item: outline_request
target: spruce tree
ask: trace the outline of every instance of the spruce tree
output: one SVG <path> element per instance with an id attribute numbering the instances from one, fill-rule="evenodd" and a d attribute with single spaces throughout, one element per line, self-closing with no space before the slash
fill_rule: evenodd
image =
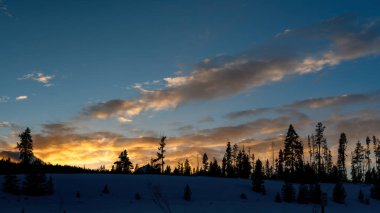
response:
<path id="1" fill-rule="evenodd" d="M 300 183 L 298 192 L 297 197 L 297 202 L 303 204 L 307 204 L 309 201 L 309 195 L 310 193 L 308 188 L 307 185 L 303 184 L 301 184 Z"/>
<path id="2" fill-rule="evenodd" d="M 372 200 L 373 199 L 380 200 L 380 183 L 378 183 L 380 182 L 376 183 L 372 186 L 370 192 Z"/>
<path id="3" fill-rule="evenodd" d="M 282 200 L 281 196 L 279 192 L 277 192 L 275 198 L 275 202 L 280 203 L 282 202 Z"/>
<path id="4" fill-rule="evenodd" d="M 341 203 L 341 204 L 345 203 L 346 193 L 342 183 L 340 182 L 339 182 L 334 186 L 333 193 L 333 201 L 337 203 Z"/>
<path id="5" fill-rule="evenodd" d="M 361 189 L 360 189 L 358 193 L 358 200 L 360 203 L 364 203 L 365 199 L 364 193 L 363 193 Z"/>
<path id="6" fill-rule="evenodd" d="M 133 167 L 133 165 L 128 156 L 128 154 L 127 150 L 125 150 L 121 152 L 119 156 L 119 161 L 117 161 L 114 163 L 116 166 L 116 172 L 123 173 L 125 173 L 130 174 Z"/>
<path id="7" fill-rule="evenodd" d="M 289 203 L 294 201 L 295 199 L 295 191 L 291 182 L 286 181 L 286 183 L 285 181 L 282 187 L 282 197 L 284 202 L 288 202 Z"/>
<path id="8" fill-rule="evenodd" d="M 358 141 L 355 148 L 354 152 L 352 154 L 351 167 L 352 165 L 351 173 L 352 177 L 352 181 L 355 183 L 363 182 L 364 174 L 363 167 L 364 169 L 363 161 L 364 163 L 365 155 L 364 151 L 365 152 L 364 148 L 361 144 L 360 141 Z"/>
<path id="9" fill-rule="evenodd" d="M 317 183 L 313 185 L 312 184 L 310 188 L 310 192 L 311 198 L 310 196 L 310 201 L 315 204 L 320 204 L 321 202 L 322 191 L 321 190 L 320 185 L 321 184 Z"/>
<path id="10" fill-rule="evenodd" d="M 285 169 L 291 174 L 302 169 L 303 165 L 303 147 L 302 143 L 299 138 L 299 137 L 294 128 L 293 125 L 289 125 L 288 131 L 284 142 L 284 157 Z"/>
<path id="11" fill-rule="evenodd" d="M 165 156 L 166 149 L 165 151 L 166 142 L 165 144 L 166 136 L 162 136 L 159 145 L 158 152 L 156 153 L 157 157 L 154 161 L 156 169 L 157 169 L 162 173 L 164 173 L 164 168 L 165 160 L 164 162 Z"/>
<path id="12" fill-rule="evenodd" d="M 206 174 L 209 168 L 208 159 L 208 157 L 206 153 L 204 153 L 202 159 L 202 165 L 203 163 L 202 169 L 202 173 L 205 174 Z"/>
<path id="13" fill-rule="evenodd" d="M 252 176 L 252 187 L 253 191 L 263 193 L 265 193 L 264 180 L 263 168 L 262 163 L 259 159 L 256 161 L 255 170 Z"/>
<path id="14" fill-rule="evenodd" d="M 371 160 L 370 153 L 371 155 L 370 148 L 370 144 L 371 140 L 367 135 L 366 140 L 365 156 L 366 166 L 366 172 L 371 171 Z"/>
<path id="15" fill-rule="evenodd" d="M 217 160 L 214 157 L 212 162 L 210 162 L 210 164 L 208 174 L 209 176 L 216 177 L 222 176 L 222 173 L 221 168 L 218 164 Z"/>
<path id="16" fill-rule="evenodd" d="M 325 172 L 325 167 L 322 165 L 325 165 L 325 162 L 322 161 L 325 159 L 324 155 L 326 155 L 327 142 L 325 136 L 324 138 L 324 134 L 325 126 L 320 122 L 318 122 L 316 126 L 314 140 L 315 138 L 316 152 L 315 156 L 317 163 L 317 168 L 318 174 L 323 176 Z"/>
<path id="17" fill-rule="evenodd" d="M 10 174 L 6 174 L 4 177 L 3 187 L 3 191 L 7 193 L 13 194 L 17 195 L 20 194 L 20 190 L 19 181 L 16 175 Z"/>
<path id="18" fill-rule="evenodd" d="M 225 161 L 223 166 L 225 166 L 225 172 L 227 177 L 234 177 L 235 175 L 235 173 L 232 160 L 233 162 L 232 150 L 230 142 L 228 142 L 226 148 L 226 150 L 225 155 L 223 160 Z"/>
<path id="19" fill-rule="evenodd" d="M 347 173 L 345 164 L 346 156 L 345 152 L 347 147 L 347 139 L 345 133 L 341 133 L 339 141 L 338 154 L 337 164 L 338 172 L 339 177 L 340 181 L 346 181 L 347 179 Z"/>
<path id="20" fill-rule="evenodd" d="M 23 183 L 22 190 L 25 195 L 38 196 L 44 195 L 47 194 L 47 185 L 46 176 L 45 174 L 31 173 L 32 174 L 27 174 Z"/>
<path id="21" fill-rule="evenodd" d="M 191 199 L 192 193 L 190 188 L 188 184 L 186 184 L 183 197 L 185 199 L 183 200 L 190 201 Z"/>
<path id="22" fill-rule="evenodd" d="M 31 130 L 29 128 L 25 128 L 27 129 L 22 133 L 19 135 L 20 141 L 21 142 L 17 143 L 17 148 L 19 149 L 20 153 L 20 158 L 22 163 L 26 164 L 30 164 L 34 155 L 33 154 L 33 142 L 31 134 Z"/>
<path id="23" fill-rule="evenodd" d="M 184 168 L 184 175 L 186 176 L 190 176 L 191 174 L 191 167 L 188 159 L 185 159 Z"/>
<path id="24" fill-rule="evenodd" d="M 54 194 L 54 186 L 52 177 L 50 176 L 46 184 L 46 193 L 47 195 L 51 195 Z"/>
<path id="25" fill-rule="evenodd" d="M 107 184 L 106 184 L 103 189 L 102 192 L 104 194 L 109 194 L 110 192 Z"/>
<path id="26" fill-rule="evenodd" d="M 277 164 L 277 177 L 280 179 L 284 178 L 284 157 L 282 149 L 280 149 L 279 154 L 279 156 Z"/>

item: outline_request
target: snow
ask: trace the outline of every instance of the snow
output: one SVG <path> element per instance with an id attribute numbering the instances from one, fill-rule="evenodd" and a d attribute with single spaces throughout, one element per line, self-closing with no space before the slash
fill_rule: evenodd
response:
<path id="1" fill-rule="evenodd" d="M 55 189 L 55 194 L 51 196 L 34 197 L 26 196 L 13 196 L 0 191 L 0 212 L 20 212 L 24 208 L 26 213 L 34 212 L 38 213 L 49 212 L 65 212 L 69 213 L 82 212 L 97 212 L 102 213 L 125 212 L 198 212 L 293 212 L 313 212 L 314 207 L 320 212 L 319 206 L 314 204 L 280 203 L 275 203 L 274 198 L 276 193 L 281 191 L 282 181 L 265 181 L 266 195 L 257 194 L 251 190 L 251 181 L 246 179 L 235 179 L 204 177 L 186 177 L 151 175 L 124 175 L 102 174 L 53 174 Z M 328 193 L 328 204 L 325 212 L 358 212 L 362 213 L 369 212 L 376 212 L 380 210 L 380 201 L 372 200 L 369 206 L 357 202 L 357 194 L 361 188 L 368 198 L 370 186 L 363 184 L 344 184 L 347 193 L 346 204 L 337 204 L 332 201 L 332 192 L 334 184 L 321 184 L 323 191 Z M 182 199 L 184 188 L 188 183 L 192 191 L 192 201 L 186 201 Z M 107 183 L 111 194 L 102 194 L 101 191 Z M 245 200 L 240 199 L 240 193 L 245 193 L 249 199 Z M 142 200 L 134 200 L 135 193 L 140 193 Z M 75 196 L 77 191 L 80 191 L 80 199 Z M 298 185 L 294 184 L 296 191 L 298 191 Z M 19 180 L 23 180 L 24 176 L 19 176 Z M 1 181 L 4 178 L 0 176 Z"/>

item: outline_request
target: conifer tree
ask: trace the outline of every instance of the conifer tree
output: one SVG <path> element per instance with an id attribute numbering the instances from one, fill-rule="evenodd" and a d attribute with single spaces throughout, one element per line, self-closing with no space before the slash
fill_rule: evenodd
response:
<path id="1" fill-rule="evenodd" d="M 17 143 L 17 148 L 19 149 L 20 153 L 20 158 L 22 163 L 26 164 L 30 164 L 33 157 L 33 142 L 31 134 L 31 130 L 29 128 L 25 128 L 27 129 L 22 133 L 19 135 L 20 141 L 21 142 Z"/>
<path id="2" fill-rule="evenodd" d="M 341 182 L 339 182 L 334 186 L 333 193 L 333 201 L 337 203 L 341 203 L 341 204 L 345 203 L 346 193 L 344 188 Z"/>
<path id="3" fill-rule="evenodd" d="M 303 166 L 303 147 L 302 143 L 299 138 L 299 137 L 294 128 L 292 125 L 290 125 L 286 136 L 284 145 L 285 145 L 284 149 L 284 153 L 285 169 L 292 173 L 296 171 L 301 170 Z"/>
<path id="4" fill-rule="evenodd" d="M 190 163 L 188 159 L 185 159 L 184 168 L 184 175 L 186 176 L 190 176 L 191 174 L 191 168 Z"/>
<path id="5" fill-rule="evenodd" d="M 284 157 L 282 149 L 280 149 L 279 153 L 279 157 L 277 163 L 277 176 L 280 180 L 281 179 L 283 178 L 284 170 Z"/>
<path id="6" fill-rule="evenodd" d="M 289 203 L 294 201 L 295 199 L 295 191 L 293 187 L 292 183 L 287 181 L 287 182 L 284 183 L 282 187 L 282 197 L 284 202 L 288 202 Z"/>
<path id="7" fill-rule="evenodd" d="M 221 168 L 218 164 L 217 160 L 214 157 L 212 162 L 210 162 L 209 173 L 208 171 L 209 176 L 216 177 L 222 176 L 222 173 Z"/>
<path id="8" fill-rule="evenodd" d="M 366 165 L 366 172 L 370 172 L 371 170 L 371 160 L 370 153 L 371 155 L 370 148 L 371 139 L 367 136 L 366 139 L 365 157 Z"/>
<path id="9" fill-rule="evenodd" d="M 346 156 L 345 152 L 347 147 L 347 139 L 345 133 L 341 133 L 339 141 L 338 154 L 337 164 L 338 172 L 339 177 L 340 181 L 346 181 L 347 179 L 347 173 L 345 164 Z"/>
<path id="10" fill-rule="evenodd" d="M 364 148 L 361 144 L 360 141 L 358 141 L 355 148 L 354 152 L 352 154 L 351 167 L 352 165 L 351 173 L 352 177 L 352 181 L 355 183 L 362 182 L 364 177 L 364 173 L 363 171 L 364 167 L 363 162 L 365 158 L 365 152 Z"/>
<path id="11" fill-rule="evenodd" d="M 47 190 L 46 183 L 47 183 L 45 174 L 31 173 L 32 174 L 27 174 L 23 183 L 22 190 L 25 195 L 38 196 L 44 195 L 47 194 Z"/>
<path id="12" fill-rule="evenodd" d="M 309 201 L 309 195 L 310 193 L 308 188 L 305 184 L 301 184 L 300 183 L 298 192 L 297 197 L 297 202 L 303 204 L 307 204 Z"/>
<path id="13" fill-rule="evenodd" d="M 114 163 L 116 166 L 116 172 L 125 173 L 130 174 L 133 167 L 133 165 L 128 156 L 128 154 L 127 150 L 125 150 L 121 152 L 119 156 L 119 161 L 114 162 Z"/>
<path id="14" fill-rule="evenodd" d="M 202 168 L 202 173 L 205 174 L 207 173 L 209 167 L 208 158 L 207 154 L 205 153 L 204 152 L 202 159 L 202 165 L 203 163 Z"/>
<path id="15" fill-rule="evenodd" d="M 323 165 L 325 165 L 326 164 L 322 161 L 325 159 L 324 155 L 326 155 L 327 142 L 325 136 L 324 138 L 324 133 L 325 127 L 320 121 L 316 126 L 315 134 L 314 139 L 315 137 L 315 144 L 317 148 L 315 156 L 317 163 L 317 170 L 319 175 L 323 175 L 325 173 L 325 169 Z"/>
<path id="16" fill-rule="evenodd" d="M 166 136 L 162 136 L 160 141 L 158 151 L 156 154 L 157 156 L 157 158 L 153 160 L 155 164 L 156 169 L 160 169 L 158 170 L 162 173 L 164 173 L 164 168 L 165 160 L 164 162 L 165 156 L 166 149 L 165 151 L 166 142 L 165 144 Z"/>
<path id="17" fill-rule="evenodd" d="M 227 177 L 234 177 L 235 175 L 235 173 L 232 160 L 232 151 L 230 142 L 228 142 L 227 145 L 225 155 L 224 157 L 225 165 L 222 166 L 225 166 L 225 172 Z"/>
<path id="18" fill-rule="evenodd" d="M 50 176 L 46 184 L 46 193 L 47 195 L 51 195 L 54 194 L 54 186 L 52 177 Z"/>
<path id="19" fill-rule="evenodd" d="M 10 174 L 6 174 L 4 177 L 3 187 L 3 191 L 7 193 L 18 195 L 20 192 L 19 180 L 18 179 L 16 175 Z"/>
<path id="20" fill-rule="evenodd" d="M 184 197 L 183 195 L 184 200 L 189 201 L 191 200 L 192 193 L 190 188 L 188 184 L 186 184 L 184 192 Z"/>
<path id="21" fill-rule="evenodd" d="M 311 202 L 315 204 L 320 204 L 321 202 L 322 191 L 321 190 L 320 185 L 319 183 L 315 183 L 317 184 L 311 185 L 310 190 L 311 197 L 310 198 Z"/>
<path id="22" fill-rule="evenodd" d="M 279 192 L 277 192 L 275 198 L 275 202 L 280 203 L 282 202 L 282 200 L 281 196 Z"/>
<path id="23" fill-rule="evenodd" d="M 252 187 L 253 191 L 263 193 L 265 193 L 264 180 L 263 168 L 262 163 L 259 159 L 256 161 L 255 170 L 252 176 Z"/>

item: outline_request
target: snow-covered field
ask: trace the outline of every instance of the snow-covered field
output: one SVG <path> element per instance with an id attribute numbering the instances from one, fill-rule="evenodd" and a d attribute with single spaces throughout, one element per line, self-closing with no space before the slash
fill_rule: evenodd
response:
<path id="1" fill-rule="evenodd" d="M 203 177 L 181 177 L 154 175 L 122 175 L 100 174 L 86 174 L 74 175 L 54 174 L 53 178 L 55 187 L 55 194 L 51 196 L 36 197 L 24 196 L 15 196 L 0 192 L 0 212 L 5 213 L 20 212 L 24 209 L 25 213 L 34 212 L 38 213 L 51 212 L 64 212 L 68 213 L 81 212 L 97 212 L 101 213 L 114 212 L 188 212 L 260 212 L 311 212 L 316 209 L 320 212 L 319 207 L 313 204 L 279 203 L 274 202 L 275 194 L 281 190 L 282 182 L 278 181 L 265 181 L 267 195 L 262 195 L 251 191 L 251 180 Z M 346 204 L 337 204 L 332 201 L 332 194 L 333 184 L 322 184 L 322 190 L 329 194 L 326 212 L 352 212 L 380 212 L 380 201 L 372 200 L 369 206 L 362 204 L 357 201 L 358 190 L 362 189 L 366 196 L 369 196 L 369 185 L 344 184 L 347 193 Z M 190 185 L 192 192 L 192 201 L 185 201 L 182 197 L 186 183 Z M 109 188 L 110 194 L 101 194 L 106 183 Z M 243 201 L 240 197 L 240 193 L 245 193 L 249 199 Z M 141 200 L 135 200 L 135 193 L 141 194 Z M 80 198 L 76 197 L 76 191 L 80 191 Z M 298 192 L 298 184 L 293 185 Z M 0 175 L 0 180 L 4 179 Z M 21 181 L 24 176 L 20 176 Z"/>

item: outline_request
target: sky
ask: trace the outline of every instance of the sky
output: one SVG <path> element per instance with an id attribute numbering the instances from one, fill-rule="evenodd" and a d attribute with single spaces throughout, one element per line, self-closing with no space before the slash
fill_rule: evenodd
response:
<path id="1" fill-rule="evenodd" d="M 249 150 L 260 158 L 269 158 L 273 141 L 276 151 L 283 146 L 283 137 L 291 123 L 307 145 L 305 138 L 314 133 L 316 122 L 324 122 L 329 146 L 335 154 L 340 133 L 346 132 L 351 150 L 358 140 L 364 142 L 366 136 L 380 136 L 380 58 L 380 18 L 378 1 L 253 1 L 245 0 L 223 1 L 99 1 L 0 0 L 0 155 L 17 157 L 16 144 L 20 133 L 27 127 L 31 127 L 34 143 L 34 154 L 45 162 L 83 166 L 95 169 L 104 164 L 109 169 L 122 150 L 127 149 L 132 161 L 141 165 L 149 162 L 155 155 L 160 136 L 167 135 L 167 163 L 172 165 L 187 158 L 196 167 L 198 158 L 205 152 L 212 158 L 222 159 L 227 141 Z"/>

